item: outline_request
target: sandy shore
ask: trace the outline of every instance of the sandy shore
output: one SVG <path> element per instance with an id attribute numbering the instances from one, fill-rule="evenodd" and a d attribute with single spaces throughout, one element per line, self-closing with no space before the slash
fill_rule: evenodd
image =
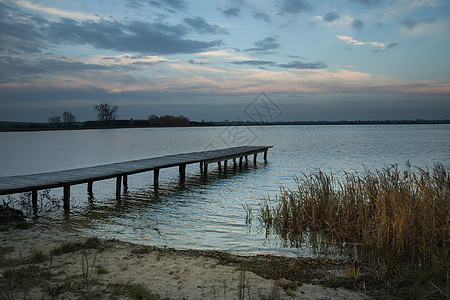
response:
<path id="1" fill-rule="evenodd" d="M 307 283 L 285 279 L 266 279 L 250 271 L 244 271 L 239 262 L 251 267 L 254 258 L 209 252 L 189 251 L 178 251 L 170 249 L 159 249 L 115 241 L 100 240 L 99 244 L 89 249 L 78 249 L 62 254 L 49 254 L 64 243 L 81 245 L 89 239 L 76 233 L 65 232 L 43 226 L 35 225 L 28 229 L 22 230 L 10 227 L 0 232 L 1 249 L 0 264 L 0 299 L 11 295 L 15 298 L 40 299 L 78 299 L 82 296 L 87 299 L 102 298 L 122 299 L 139 298 L 139 293 L 150 292 L 157 299 L 360 299 L 369 298 L 367 295 L 343 288 L 332 288 L 323 286 L 323 278 L 330 275 L 340 279 L 346 276 L 343 265 L 319 264 L 313 269 L 305 263 L 305 274 L 315 274 L 313 279 L 309 278 Z M 273 263 L 267 271 L 272 271 Z M 150 298 L 149 294 L 143 298 Z M 297 263 L 293 261 L 288 264 Z"/>

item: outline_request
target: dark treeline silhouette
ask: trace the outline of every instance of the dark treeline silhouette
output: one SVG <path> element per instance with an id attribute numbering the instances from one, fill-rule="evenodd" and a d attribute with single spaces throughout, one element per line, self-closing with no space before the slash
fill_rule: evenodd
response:
<path id="1" fill-rule="evenodd" d="M 182 116 L 176 117 L 167 115 L 159 117 L 153 115 L 147 119 L 113 120 L 107 127 L 100 121 L 94 121 L 78 122 L 72 123 L 70 127 L 63 127 L 62 120 L 59 126 L 55 126 L 54 122 L 44 123 L 20 122 L 4 122 L 0 121 L 0 131 L 17 130 L 43 130 L 66 129 L 81 129 L 100 128 L 119 128 L 142 127 L 183 127 L 190 126 L 194 127 L 207 126 L 272 126 L 295 125 L 381 125 L 416 124 L 450 124 L 450 119 L 442 120 L 424 120 L 420 119 L 412 120 L 368 120 L 346 121 L 303 121 L 263 122 L 239 121 L 240 122 L 224 121 L 219 122 L 213 121 L 191 121 L 187 118 Z"/>

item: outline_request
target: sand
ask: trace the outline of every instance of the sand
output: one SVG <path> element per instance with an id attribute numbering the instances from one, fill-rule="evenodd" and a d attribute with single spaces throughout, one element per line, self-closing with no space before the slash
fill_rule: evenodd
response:
<path id="1" fill-rule="evenodd" d="M 163 299 L 367 299 L 371 298 L 365 294 L 342 288 L 331 288 L 316 284 L 302 284 L 295 289 L 286 291 L 279 286 L 289 286 L 290 282 L 284 279 L 280 280 L 266 279 L 249 271 L 243 272 L 236 264 L 226 263 L 211 255 L 202 255 L 198 252 L 155 249 L 118 241 L 101 241 L 100 249 L 79 250 L 65 254 L 50 257 L 49 252 L 65 242 L 84 242 L 87 238 L 75 232 L 67 232 L 34 224 L 30 229 L 22 230 L 11 228 L 0 232 L 1 248 L 10 250 L 3 253 L 3 260 L 17 258 L 25 259 L 37 251 L 41 251 L 48 256 L 43 262 L 31 264 L 48 275 L 38 275 L 40 280 L 28 279 L 32 286 L 11 283 L 6 274 L 7 267 L 0 268 L 0 298 L 12 295 L 17 298 L 38 299 L 50 299 L 52 293 L 55 299 L 78 299 L 84 295 L 89 295 L 93 298 L 110 299 L 127 299 L 132 296 L 126 292 L 131 286 L 142 285 L 147 290 Z M 14 269 L 25 268 L 22 264 L 14 267 Z M 342 272 L 341 269 L 327 272 Z"/>

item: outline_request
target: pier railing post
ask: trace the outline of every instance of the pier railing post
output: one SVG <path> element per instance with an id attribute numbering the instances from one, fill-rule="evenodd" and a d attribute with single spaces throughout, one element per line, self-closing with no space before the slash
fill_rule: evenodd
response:
<path id="1" fill-rule="evenodd" d="M 65 211 L 69 211 L 70 209 L 70 185 L 65 185 L 63 188 L 63 206 Z"/>

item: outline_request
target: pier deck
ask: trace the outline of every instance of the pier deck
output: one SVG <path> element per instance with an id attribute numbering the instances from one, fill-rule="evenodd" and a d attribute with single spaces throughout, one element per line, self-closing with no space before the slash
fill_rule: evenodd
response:
<path id="1" fill-rule="evenodd" d="M 64 188 L 63 196 L 64 208 L 68 210 L 70 206 L 70 186 L 84 183 L 88 183 L 88 192 L 92 194 L 92 188 L 93 182 L 107 179 L 116 178 L 116 197 L 120 198 L 122 182 L 126 188 L 128 175 L 150 171 L 154 171 L 154 187 L 158 186 L 159 169 L 179 166 L 180 181 L 184 182 L 185 178 L 185 169 L 188 164 L 200 163 L 201 170 L 206 174 L 208 169 L 208 164 L 218 162 L 219 168 L 221 168 L 221 162 L 224 161 L 224 167 L 226 170 L 227 160 L 233 160 L 236 167 L 236 159 L 239 159 L 239 166 L 242 167 L 242 159 L 252 155 L 256 164 L 256 158 L 258 153 L 264 153 L 264 160 L 267 161 L 267 150 L 273 146 L 243 146 L 217 150 L 213 150 L 171 155 L 96 166 L 27 175 L 0 177 L 0 195 L 5 195 L 26 192 L 32 192 L 32 200 L 33 206 L 37 205 L 37 191 L 41 190 L 62 187 Z"/>

